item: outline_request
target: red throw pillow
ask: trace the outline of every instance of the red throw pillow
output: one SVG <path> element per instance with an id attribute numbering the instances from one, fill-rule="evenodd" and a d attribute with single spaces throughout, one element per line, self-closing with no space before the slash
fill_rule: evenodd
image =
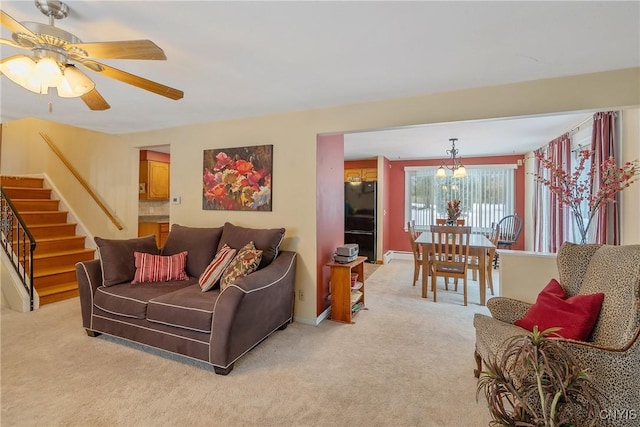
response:
<path id="1" fill-rule="evenodd" d="M 598 318 L 604 297 L 604 293 L 598 293 L 586 295 L 577 295 L 567 298 L 565 292 L 556 280 L 552 279 L 549 283 L 539 294 L 535 303 L 529 309 L 523 318 L 516 321 L 514 324 L 530 331 L 537 325 L 540 331 L 553 327 L 562 328 L 554 334 L 564 338 L 585 341 L 589 338 Z"/>
<path id="2" fill-rule="evenodd" d="M 187 252 L 185 251 L 174 255 L 168 256 L 153 255 L 148 253 L 134 252 L 135 264 L 136 270 L 132 284 L 143 282 L 162 282 L 174 280 L 189 280 L 185 270 Z"/>

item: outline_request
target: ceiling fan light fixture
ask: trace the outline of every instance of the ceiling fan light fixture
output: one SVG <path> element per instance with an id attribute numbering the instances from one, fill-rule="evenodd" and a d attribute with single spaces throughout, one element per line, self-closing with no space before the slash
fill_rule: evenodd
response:
<path id="1" fill-rule="evenodd" d="M 50 58 L 46 57 L 38 61 L 34 69 L 34 77 L 43 87 L 56 87 L 63 80 L 63 75 L 57 62 Z"/>
<path id="2" fill-rule="evenodd" d="M 57 86 L 57 92 L 59 97 L 68 98 L 79 97 L 91 91 L 95 88 L 95 84 L 91 79 L 81 72 L 73 65 L 67 65 L 64 71 L 64 76 L 61 82 Z"/>
<path id="3" fill-rule="evenodd" d="M 0 64 L 0 71 L 12 81 L 24 87 L 33 71 L 36 65 L 32 58 L 25 56 L 19 56 L 7 60 Z"/>

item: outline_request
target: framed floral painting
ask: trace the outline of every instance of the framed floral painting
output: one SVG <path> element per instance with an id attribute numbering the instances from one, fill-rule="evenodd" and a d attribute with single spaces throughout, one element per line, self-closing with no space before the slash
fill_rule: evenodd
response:
<path id="1" fill-rule="evenodd" d="M 204 150 L 203 159 L 203 210 L 209 210 L 272 211 L 272 161 L 273 145 L 261 145 L 257 146 Z"/>

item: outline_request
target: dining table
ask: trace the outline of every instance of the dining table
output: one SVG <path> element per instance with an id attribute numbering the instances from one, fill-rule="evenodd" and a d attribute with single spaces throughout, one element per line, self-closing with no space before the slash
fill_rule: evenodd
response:
<path id="1" fill-rule="evenodd" d="M 486 276 L 487 268 L 487 252 L 495 246 L 484 234 L 471 234 L 469 241 L 469 257 L 477 256 L 479 265 L 484 267 L 479 268 L 479 289 L 480 305 L 484 306 L 486 303 L 486 288 L 487 280 Z M 432 242 L 432 235 L 430 231 L 424 231 L 414 241 L 422 247 L 422 297 L 427 299 L 427 287 L 429 263 L 429 258 L 428 254 L 431 252 Z"/>

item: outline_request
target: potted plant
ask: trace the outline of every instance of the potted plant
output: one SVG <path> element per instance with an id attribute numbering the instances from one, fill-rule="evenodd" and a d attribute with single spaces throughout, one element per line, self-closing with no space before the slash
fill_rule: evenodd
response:
<path id="1" fill-rule="evenodd" d="M 602 405 L 603 394 L 595 388 L 586 369 L 582 368 L 577 360 L 562 343 L 551 337 L 560 328 L 550 328 L 541 332 L 536 326 L 531 334 L 515 336 L 505 341 L 499 357 L 495 357 L 486 362 L 486 370 L 482 372 L 478 381 L 477 397 L 484 392 L 492 419 L 490 426 L 590 426 L 595 424 Z"/>
<path id="2" fill-rule="evenodd" d="M 461 210 L 460 205 L 461 201 L 459 199 L 455 199 L 447 202 L 447 225 L 455 225 L 457 220 L 461 215 Z"/>

